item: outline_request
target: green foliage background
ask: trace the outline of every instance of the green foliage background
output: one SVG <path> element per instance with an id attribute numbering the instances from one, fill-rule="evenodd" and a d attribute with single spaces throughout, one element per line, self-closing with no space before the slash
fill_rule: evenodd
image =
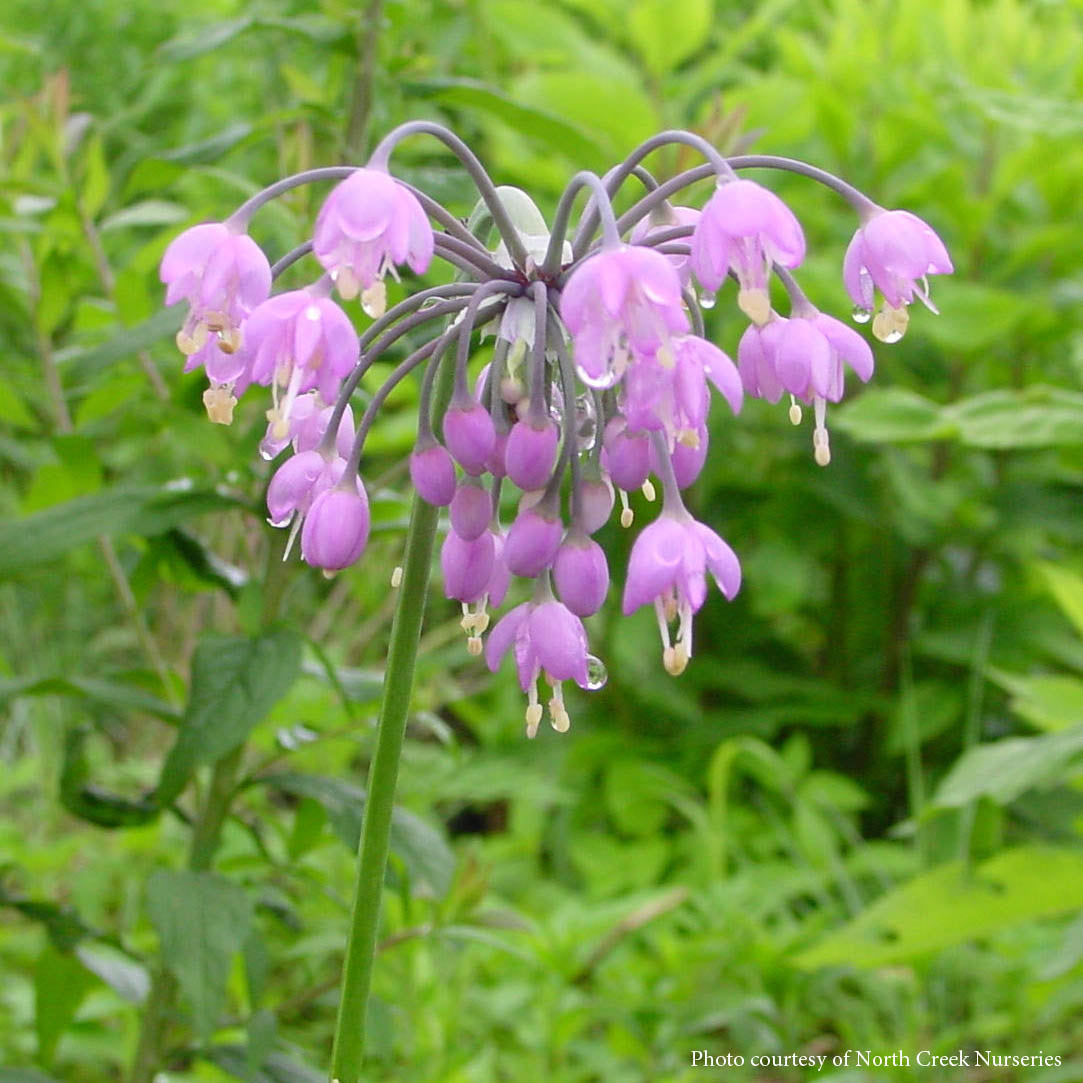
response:
<path id="1" fill-rule="evenodd" d="M 161 1080 L 303 1083 L 324 1078 L 361 805 L 406 506 L 401 461 L 412 441 L 414 388 L 395 394 L 366 455 L 378 526 L 363 565 L 331 583 L 279 556 L 259 509 L 269 468 L 255 454 L 263 407 L 246 401 L 229 430 L 204 421 L 199 377 L 182 375 L 155 268 L 181 226 L 218 217 L 283 172 L 357 158 L 372 136 L 407 118 L 439 117 L 471 141 L 498 181 L 526 186 L 547 210 L 577 168 L 603 169 L 661 126 L 691 126 L 721 145 L 809 158 L 939 228 L 959 273 L 933 285 L 941 317 L 917 312 L 902 344 L 877 347 L 877 377 L 832 414 L 834 463 L 817 469 L 807 435 L 762 402 L 713 421 L 711 457 L 691 501 L 741 554 L 746 585 L 732 606 L 715 596 L 697 619 L 698 657 L 677 682 L 660 670 L 653 619 L 605 610 L 589 628 L 611 676 L 604 692 L 573 698 L 573 732 L 523 741 L 519 690 L 464 655 L 454 607 L 433 596 L 397 813 L 372 1023 L 371 1080 L 674 1083 L 700 1078 L 690 1050 L 746 1056 L 727 1079 L 910 1080 L 914 1069 L 752 1069 L 752 1054 L 983 1050 L 1060 1055 L 1062 1067 L 993 1069 L 980 1079 L 1067 1081 L 1083 1077 L 1083 227 L 1083 7 L 1078 0 L 560 0 L 386 0 L 277 3 L 7 0 L 0 32 L 0 600 L 0 1082 L 128 1080 L 151 975 L 173 984 Z M 841 315 L 840 259 L 854 225 L 846 209 L 806 182 L 786 177 L 773 184 L 803 218 L 812 251 L 801 278 L 814 302 Z M 463 176 L 436 146 L 418 139 L 397 157 L 400 172 L 465 215 L 473 204 Z M 323 193 L 297 190 L 257 220 L 256 236 L 276 256 L 302 238 Z M 731 352 L 742 327 L 724 297 L 709 330 Z M 630 539 L 613 526 L 603 538 L 619 569 Z M 654 159 L 660 175 L 691 163 L 683 153 Z M 239 782 L 219 793 L 225 762 Z"/>

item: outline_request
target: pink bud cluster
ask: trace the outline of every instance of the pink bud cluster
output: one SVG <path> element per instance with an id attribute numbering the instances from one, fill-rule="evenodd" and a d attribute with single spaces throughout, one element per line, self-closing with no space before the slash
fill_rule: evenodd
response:
<path id="1" fill-rule="evenodd" d="M 662 495 L 662 513 L 635 540 L 624 581 L 623 610 L 654 609 L 667 672 L 680 674 L 692 656 L 693 616 L 706 601 L 708 572 L 728 599 L 739 591 L 742 569 L 732 549 L 712 528 L 692 518 L 681 497 L 707 461 L 712 388 L 736 415 L 747 395 L 775 403 L 786 393 L 795 425 L 805 404 L 814 407 L 814 459 L 829 462 L 825 406 L 842 398 L 846 365 L 864 382 L 873 374 L 873 353 L 862 335 L 811 305 L 789 273 L 801 265 L 807 245 L 799 221 L 776 194 L 721 164 L 715 189 L 702 210 L 673 204 L 651 192 L 620 227 L 608 200 L 639 159 L 601 180 L 583 173 L 573 181 L 591 185 L 604 234 L 568 243 L 559 209 L 553 238 L 517 233 L 475 159 L 465 158 L 502 238 L 488 250 L 457 219 L 386 172 L 387 149 L 363 169 L 330 171 L 343 178 L 319 211 L 312 240 L 280 264 L 312 252 L 326 273 L 308 287 L 270 296 L 273 270 L 244 229 L 261 196 L 224 224 L 196 225 L 167 248 L 160 270 L 169 302 L 188 300 L 189 312 L 177 340 L 191 368 L 203 367 L 211 384 L 204 398 L 212 420 L 229 423 L 238 397 L 252 383 L 270 389 L 261 453 L 268 459 L 293 449 L 269 481 L 269 522 L 299 534 L 302 559 L 331 573 L 358 561 L 370 535 L 370 503 L 357 471 L 368 426 L 393 383 L 426 364 L 417 442 L 409 460 L 409 477 L 420 499 L 449 511 L 440 556 L 445 595 L 461 604 L 468 649 L 495 670 L 510 651 L 527 701 L 527 733 L 534 736 L 543 714 L 538 682 L 545 677 L 552 690 L 547 706 L 554 729 L 569 728 L 563 681 L 594 689 L 604 682 L 604 667 L 589 653 L 584 620 L 599 612 L 609 592 L 610 568 L 598 536 L 619 503 L 621 526 L 633 524 L 630 494 Z M 930 306 L 927 275 L 952 271 L 945 247 L 929 226 L 906 211 L 885 211 L 837 180 L 863 218 L 845 256 L 843 278 L 860 322 L 871 319 L 877 291 L 884 298 L 872 329 L 885 342 L 900 338 L 914 296 Z M 407 332 L 440 318 L 440 332 L 406 359 L 373 398 L 356 430 L 348 401 L 366 367 Z M 737 307 L 747 321 L 734 362 L 704 334 L 704 314 L 729 277 L 737 281 Z M 436 255 L 455 266 L 460 282 L 419 292 L 388 311 L 383 279 L 403 265 L 422 275 Z M 447 409 L 430 415 L 432 379 L 449 346 L 456 353 L 455 390 Z M 486 325 L 499 328 L 491 362 L 471 386 L 466 369 L 475 332 Z M 514 578 L 531 582 L 531 599 L 513 607 L 488 633 L 490 608 L 502 605 Z M 376 320 L 362 336 L 333 293 Z M 788 316 L 776 311 L 769 287 L 778 277 L 789 296 Z M 267 190 L 266 199 L 307 178 L 301 174 Z"/>

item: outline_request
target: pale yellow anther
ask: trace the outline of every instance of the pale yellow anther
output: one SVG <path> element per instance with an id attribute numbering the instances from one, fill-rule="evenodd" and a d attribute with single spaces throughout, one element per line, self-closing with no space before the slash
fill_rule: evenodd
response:
<path id="1" fill-rule="evenodd" d="M 527 708 L 525 713 L 526 729 L 527 738 L 534 738 L 536 734 L 543 715 L 543 709 L 540 703 L 532 703 Z"/>
<path id="2" fill-rule="evenodd" d="M 759 288 L 739 290 L 737 299 L 740 310 L 754 323 L 762 326 L 768 322 L 771 312 L 770 300 L 766 290 Z"/>
<path id="3" fill-rule="evenodd" d="M 322 572 L 323 577 L 328 580 L 332 580 L 336 578 L 338 574 L 338 570 L 328 569 L 323 569 Z"/>
<path id="4" fill-rule="evenodd" d="M 187 324 L 177 333 L 176 344 L 182 353 L 189 356 L 199 351 L 206 344 L 209 332 L 206 323 L 200 322 L 188 329 Z"/>
<path id="5" fill-rule="evenodd" d="M 689 658 L 683 644 L 679 643 L 674 646 L 666 648 L 663 652 L 663 664 L 666 671 L 673 676 L 678 676 L 683 673 L 687 666 Z"/>
<path id="6" fill-rule="evenodd" d="M 483 640 L 478 636 L 472 636 L 467 639 L 467 648 L 468 654 L 476 657 L 481 655 L 483 651 Z"/>
<path id="7" fill-rule="evenodd" d="M 791 401 L 788 413 L 789 419 L 792 425 L 796 426 L 800 425 L 803 417 L 803 413 L 801 405 L 795 401 Z"/>
<path id="8" fill-rule="evenodd" d="M 886 304 L 875 316 L 872 323 L 872 330 L 875 337 L 884 343 L 891 344 L 899 341 L 905 333 L 909 320 L 909 312 L 905 306 L 894 308 Z"/>
<path id="9" fill-rule="evenodd" d="M 814 449 L 814 459 L 817 464 L 822 467 L 829 465 L 831 458 L 831 453 L 828 444 L 825 442 L 816 445 Z"/>
<path id="10" fill-rule="evenodd" d="M 371 318 L 377 319 L 383 316 L 386 311 L 387 303 L 387 295 L 386 286 L 383 279 L 379 279 L 361 293 L 361 302 L 363 311 Z"/>
<path id="11" fill-rule="evenodd" d="M 396 566 L 392 573 L 390 582 L 392 589 L 397 589 L 401 584 L 403 576 L 403 568 L 400 566 Z"/>
<path id="12" fill-rule="evenodd" d="M 486 631 L 490 623 L 490 615 L 486 612 L 480 612 L 475 614 L 474 623 L 475 633 L 480 636 Z"/>
<path id="13" fill-rule="evenodd" d="M 663 368 L 668 369 L 673 369 L 675 362 L 675 358 L 671 347 L 668 341 L 660 345 L 656 352 L 656 358 Z"/>
<path id="14" fill-rule="evenodd" d="M 641 487 L 641 491 L 645 499 L 649 502 L 653 502 L 656 497 L 656 492 L 653 484 L 650 479 L 646 479 Z"/>
<path id="15" fill-rule="evenodd" d="M 349 268 L 341 267 L 333 275 L 336 287 L 341 297 L 345 300 L 351 300 L 357 297 L 360 291 L 360 282 Z"/>
<path id="16" fill-rule="evenodd" d="M 512 377 L 506 377 L 501 381 L 500 388 L 500 394 L 503 401 L 509 405 L 515 405 L 522 399 L 524 392 L 523 385 L 516 379 Z"/>
<path id="17" fill-rule="evenodd" d="M 700 436 L 698 431 L 694 429 L 683 429 L 677 435 L 677 442 L 684 446 L 694 450 L 699 448 L 700 444 Z"/>
<path id="18" fill-rule="evenodd" d="M 679 608 L 676 598 L 671 594 L 663 600 L 663 610 L 666 621 L 671 622 L 677 619 L 679 615 Z"/>
<path id="19" fill-rule="evenodd" d="M 634 521 L 634 513 L 630 507 L 624 507 L 621 512 L 620 517 L 620 523 L 622 527 L 626 529 L 631 527 Z"/>
<path id="20" fill-rule="evenodd" d="M 209 387 L 203 394 L 202 400 L 207 412 L 209 420 L 215 423 L 227 425 L 231 424 L 233 419 L 233 411 L 238 400 L 233 396 L 230 387 L 223 385 Z"/>
<path id="21" fill-rule="evenodd" d="M 568 731 L 570 727 L 570 717 L 563 705 L 554 698 L 549 704 L 551 724 L 553 729 L 557 732 L 564 733 Z"/>
<path id="22" fill-rule="evenodd" d="M 288 438 L 290 431 L 289 423 L 287 419 L 280 417 L 276 417 L 273 421 L 271 428 L 272 438 L 276 440 L 284 440 Z"/>

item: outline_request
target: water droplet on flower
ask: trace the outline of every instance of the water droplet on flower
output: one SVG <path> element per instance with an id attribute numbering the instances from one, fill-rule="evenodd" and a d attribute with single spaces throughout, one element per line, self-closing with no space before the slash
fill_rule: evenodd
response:
<path id="1" fill-rule="evenodd" d="M 587 655 L 587 690 L 594 691 L 600 689 L 605 685 L 608 679 L 608 672 L 604 663 L 597 656 Z"/>
<path id="2" fill-rule="evenodd" d="M 896 343 L 902 339 L 903 334 L 899 329 L 894 329 L 883 336 L 882 341 L 888 344 L 892 344 Z"/>
<path id="3" fill-rule="evenodd" d="M 716 296 L 714 292 L 703 291 L 698 296 L 698 303 L 702 309 L 709 310 L 715 306 L 716 302 Z"/>
<path id="4" fill-rule="evenodd" d="M 871 310 L 862 306 L 855 306 L 852 311 L 852 317 L 853 321 L 859 324 L 866 324 L 871 318 L 872 314 Z"/>
<path id="5" fill-rule="evenodd" d="M 576 430 L 578 450 L 582 452 L 590 451 L 595 446 L 598 430 L 596 414 L 593 396 L 586 394 L 582 394 L 576 397 Z"/>

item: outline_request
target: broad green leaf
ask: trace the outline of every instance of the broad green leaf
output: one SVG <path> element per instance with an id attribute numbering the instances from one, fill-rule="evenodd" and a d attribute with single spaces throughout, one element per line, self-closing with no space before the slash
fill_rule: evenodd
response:
<path id="1" fill-rule="evenodd" d="M 254 638 L 234 637 L 207 637 L 197 646 L 193 662 L 190 694 L 177 738 L 163 766 L 156 798 L 162 806 L 168 805 L 179 795 L 197 766 L 213 763 L 239 746 L 275 703 L 288 691 L 300 669 L 300 638 L 289 629 L 278 629 Z"/>
<path id="2" fill-rule="evenodd" d="M 88 731 L 82 728 L 72 728 L 65 736 L 59 791 L 61 805 L 74 816 L 101 827 L 114 828 L 141 826 L 153 821 L 160 814 L 160 808 L 153 800 L 146 798 L 135 800 L 107 792 L 89 782 L 89 768 L 84 749 Z"/>
<path id="3" fill-rule="evenodd" d="M 855 919 L 796 956 L 793 961 L 802 968 L 837 966 L 879 967 L 912 959 L 968 940 L 983 937 L 1011 924 L 1045 917 L 1083 906 L 1083 853 L 1034 846 L 1006 850 L 969 872 L 957 861 L 930 870 L 882 896 Z"/>
<path id="4" fill-rule="evenodd" d="M 1062 732 L 1027 738 L 1008 738 L 975 747 L 962 756 L 942 782 L 932 802 L 932 807 L 960 807 L 984 795 L 1001 804 L 1007 804 L 1032 787 L 1068 780 L 1083 770 L 1083 723 Z"/>
<path id="5" fill-rule="evenodd" d="M 7 519 L 0 523 L 0 578 L 16 575 L 23 569 L 58 559 L 71 549 L 91 541 L 101 535 L 114 536 L 126 534 L 152 535 L 163 532 L 206 512 L 241 506 L 236 498 L 217 491 L 150 486 L 111 488 L 55 505 L 21 519 Z"/>
<path id="6" fill-rule="evenodd" d="M 875 443 L 894 443 L 923 442 L 951 435 L 953 430 L 943 419 L 942 408 L 934 402 L 903 388 L 873 388 L 865 391 L 851 402 L 832 412 L 832 424 L 857 439 Z"/>
<path id="7" fill-rule="evenodd" d="M 1011 709 L 1034 726 L 1044 731 L 1059 731 L 1083 721 L 1083 681 L 1076 677 L 1056 675 L 1028 676 L 993 670 L 989 676 L 1012 695 Z"/>
<path id="8" fill-rule="evenodd" d="M 34 429 L 38 428 L 38 422 L 10 383 L 0 378 L 0 422 L 4 422 L 21 428 Z"/>
<path id="9" fill-rule="evenodd" d="M 1075 573 L 1049 563 L 1038 564 L 1038 571 L 1045 580 L 1048 588 L 1062 611 L 1075 627 L 1078 632 L 1083 636 L 1083 578 Z"/>
<path id="10" fill-rule="evenodd" d="M 59 951 L 51 944 L 47 944 L 37 961 L 34 980 L 35 998 L 35 1028 L 37 1037 L 39 1058 L 46 1065 L 52 1065 L 58 1041 L 73 1021 L 76 1013 L 92 982 L 92 977 L 72 953 Z"/>
<path id="11" fill-rule="evenodd" d="M 968 446 L 991 449 L 1030 448 L 1083 445 L 1083 393 L 1044 386 L 1034 386 L 1021 391 L 995 390 L 971 397 L 944 409 L 942 419 L 957 429 L 959 439 Z"/>
<path id="12" fill-rule="evenodd" d="M 628 30 L 632 40 L 651 72 L 657 75 L 665 75 L 706 44 L 710 33 L 714 12 L 713 0 L 636 0 L 628 12 Z"/>
<path id="13" fill-rule="evenodd" d="M 225 1004 L 226 984 L 233 955 L 241 949 L 251 926 L 251 905 L 243 889 L 214 874 L 174 870 L 156 869 L 147 882 L 147 907 L 150 918 L 159 936 L 164 964 L 176 978 L 192 1012 L 195 1029 L 203 1039 L 209 1037 Z"/>

